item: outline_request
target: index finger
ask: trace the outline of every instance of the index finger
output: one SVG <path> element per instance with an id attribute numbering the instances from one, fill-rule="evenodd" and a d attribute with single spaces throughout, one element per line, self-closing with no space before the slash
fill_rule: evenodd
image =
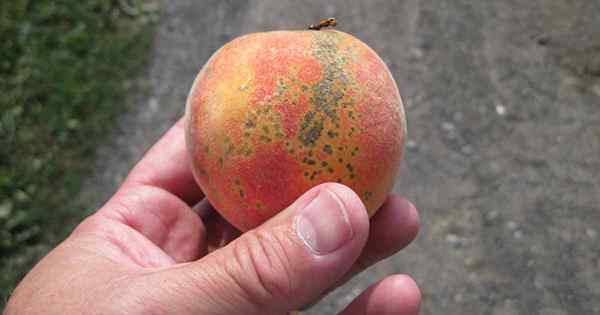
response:
<path id="1" fill-rule="evenodd" d="M 184 119 L 182 118 L 164 134 L 162 138 L 154 144 L 151 148 L 129 174 L 123 186 L 138 185 L 148 185 L 161 188 L 177 196 L 190 205 L 196 204 L 205 197 L 195 180 L 192 173 L 191 164 L 185 143 L 184 126 Z"/>

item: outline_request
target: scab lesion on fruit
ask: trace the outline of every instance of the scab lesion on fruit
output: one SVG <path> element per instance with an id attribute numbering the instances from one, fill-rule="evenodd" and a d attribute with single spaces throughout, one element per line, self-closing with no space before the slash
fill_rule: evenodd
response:
<path id="1" fill-rule="evenodd" d="M 229 145 L 227 147 L 226 151 L 226 155 L 230 155 L 235 150 L 235 146 L 231 143 L 229 143 Z"/>
<path id="2" fill-rule="evenodd" d="M 259 138 L 262 142 L 269 143 L 273 140 L 271 138 L 264 135 L 261 135 Z"/>
<path id="3" fill-rule="evenodd" d="M 333 149 L 331 145 L 329 144 L 325 144 L 323 148 L 323 151 L 328 154 L 330 155 L 333 154 Z"/>
<path id="4" fill-rule="evenodd" d="M 257 126 L 256 125 L 256 124 L 254 120 L 252 119 L 248 119 L 245 124 L 246 125 L 244 125 L 246 129 L 251 129 Z"/>

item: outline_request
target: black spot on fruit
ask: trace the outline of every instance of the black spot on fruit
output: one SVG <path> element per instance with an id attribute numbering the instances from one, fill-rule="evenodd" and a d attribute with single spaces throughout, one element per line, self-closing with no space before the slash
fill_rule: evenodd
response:
<path id="1" fill-rule="evenodd" d="M 331 145 L 327 144 L 325 146 L 324 144 L 323 151 L 326 153 L 330 155 L 333 153 L 333 150 Z"/>

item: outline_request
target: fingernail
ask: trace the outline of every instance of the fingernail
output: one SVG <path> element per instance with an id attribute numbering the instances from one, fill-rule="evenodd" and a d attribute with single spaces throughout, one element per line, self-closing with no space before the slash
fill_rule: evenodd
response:
<path id="1" fill-rule="evenodd" d="M 306 206 L 301 210 L 295 220 L 295 229 L 299 236 L 312 251 L 321 255 L 333 252 L 341 247 L 353 238 L 353 231 L 343 202 L 335 193 L 323 187 L 316 197 Z"/>

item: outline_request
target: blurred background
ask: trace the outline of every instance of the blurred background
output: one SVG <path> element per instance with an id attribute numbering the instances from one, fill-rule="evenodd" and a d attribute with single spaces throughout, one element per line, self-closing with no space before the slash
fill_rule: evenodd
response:
<path id="1" fill-rule="evenodd" d="M 382 1 L 133 1 L 10 0 L 0 2 L 0 292 L 4 303 L 15 284 L 33 264 L 68 233 L 79 220 L 99 207 L 116 189 L 134 163 L 183 113 L 185 99 L 194 77 L 213 52 L 229 40 L 246 33 L 282 29 L 301 29 L 323 17 L 336 16 L 339 30 L 354 34 L 373 48 L 391 68 L 405 102 L 409 134 L 405 161 L 395 191 L 413 200 L 421 212 L 422 230 L 416 241 L 396 256 L 377 264 L 309 310 L 308 314 L 334 314 L 373 281 L 392 273 L 408 273 L 415 278 L 423 293 L 422 314 L 600 314 L 600 1 L 578 0 L 485 1 L 473 0 L 438 1 L 416 0 Z"/>

